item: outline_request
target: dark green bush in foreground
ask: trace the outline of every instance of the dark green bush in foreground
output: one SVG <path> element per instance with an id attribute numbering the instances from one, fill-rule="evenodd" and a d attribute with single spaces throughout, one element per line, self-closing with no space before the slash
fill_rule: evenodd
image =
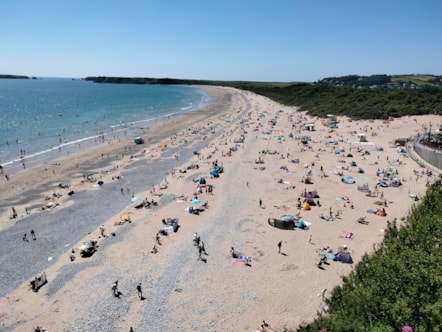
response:
<path id="1" fill-rule="evenodd" d="M 395 220 L 388 224 L 388 232 L 383 243 L 375 247 L 375 252 L 371 255 L 365 255 L 348 277 L 343 277 L 343 285 L 335 288 L 331 293 L 330 298 L 326 300 L 330 310 L 326 316 L 320 314 L 314 322 L 300 326 L 296 331 L 301 332 L 306 331 L 310 332 L 325 329 L 329 332 L 338 331 L 401 331 L 403 326 L 408 325 L 412 327 L 415 332 L 441 331 L 442 327 L 442 187 L 439 181 L 430 187 L 420 205 L 413 208 L 403 227 L 398 228 Z"/>

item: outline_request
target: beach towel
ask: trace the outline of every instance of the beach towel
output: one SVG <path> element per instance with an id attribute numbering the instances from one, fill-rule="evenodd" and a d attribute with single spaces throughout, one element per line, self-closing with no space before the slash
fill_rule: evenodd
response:
<path id="1" fill-rule="evenodd" d="M 346 231 L 342 231 L 342 236 L 345 238 L 350 239 L 354 238 L 352 237 L 353 235 L 353 233 Z"/>

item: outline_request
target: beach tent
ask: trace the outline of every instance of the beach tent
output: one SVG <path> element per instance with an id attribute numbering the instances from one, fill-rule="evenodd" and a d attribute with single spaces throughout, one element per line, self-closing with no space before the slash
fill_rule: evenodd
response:
<path id="1" fill-rule="evenodd" d="M 364 169 L 360 167 L 358 169 L 358 173 L 365 173 Z"/>
<path id="2" fill-rule="evenodd" d="M 357 135 L 359 137 L 359 141 L 362 142 L 367 142 L 366 135 L 365 133 L 361 133 Z"/>
<path id="3" fill-rule="evenodd" d="M 308 202 L 304 202 L 303 209 L 305 211 L 311 210 L 311 207 L 309 203 Z"/>
<path id="4" fill-rule="evenodd" d="M 340 154 L 340 150 L 339 149 L 335 149 L 334 153 L 336 154 Z"/>
<path id="5" fill-rule="evenodd" d="M 348 252 L 344 251 L 339 251 L 335 256 L 334 260 L 337 261 L 344 263 L 352 264 L 353 262 L 351 255 Z"/>
<path id="6" fill-rule="evenodd" d="M 219 176 L 217 170 L 216 169 L 212 169 L 210 172 L 210 175 L 214 177 L 218 177 Z"/>
<path id="7" fill-rule="evenodd" d="M 203 177 L 201 177 L 199 183 L 202 184 L 206 184 L 206 179 Z"/>
<path id="8" fill-rule="evenodd" d="M 134 141 L 135 144 L 143 144 L 144 142 L 143 138 L 139 136 L 135 138 Z"/>
<path id="9" fill-rule="evenodd" d="M 298 228 L 304 230 L 308 230 L 310 225 L 310 223 L 302 221 L 299 221 L 294 225 Z"/>
<path id="10" fill-rule="evenodd" d="M 355 181 L 353 177 L 351 176 L 342 176 L 341 179 L 341 181 L 347 184 L 351 184 L 355 183 Z"/>
<path id="11" fill-rule="evenodd" d="M 354 161 L 353 161 L 351 162 L 351 166 L 354 166 L 352 167 L 357 166 L 356 162 Z"/>
<path id="12" fill-rule="evenodd" d="M 120 221 L 125 222 L 130 222 L 131 220 L 130 216 L 128 215 L 120 215 Z"/>
<path id="13" fill-rule="evenodd" d="M 401 181 L 398 177 L 394 177 L 391 182 L 391 186 L 394 187 L 398 187 L 402 185 Z"/>
<path id="14" fill-rule="evenodd" d="M 293 230 L 295 229 L 295 225 L 294 220 L 286 220 L 274 218 L 268 218 L 268 224 L 276 228 L 288 230 Z"/>
<path id="15" fill-rule="evenodd" d="M 235 146 L 233 146 L 229 149 L 232 151 L 236 151 L 239 149 Z"/>
<path id="16" fill-rule="evenodd" d="M 386 216 L 387 214 L 384 209 L 380 210 L 375 211 L 375 214 L 378 216 Z"/>
<path id="17" fill-rule="evenodd" d="M 369 187 L 368 184 L 363 184 L 365 185 L 359 186 L 358 185 L 357 189 L 362 192 L 367 192 L 369 191 Z"/>
<path id="18" fill-rule="evenodd" d="M 388 187 L 388 186 L 387 182 L 383 181 L 384 180 L 379 180 L 378 182 L 378 186 L 379 185 L 382 187 Z"/>
<path id="19" fill-rule="evenodd" d="M 353 157 L 353 154 L 349 153 L 348 153 L 346 157 Z"/>

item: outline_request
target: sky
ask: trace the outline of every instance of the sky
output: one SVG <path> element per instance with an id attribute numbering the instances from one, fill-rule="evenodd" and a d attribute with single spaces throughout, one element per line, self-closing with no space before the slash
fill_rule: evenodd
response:
<path id="1" fill-rule="evenodd" d="M 0 0 L 0 74 L 24 75 L 29 76 L 82 78 L 88 76 L 110 76 L 221 80 L 233 80 L 279 82 L 312 82 L 328 77 L 349 75 L 400 74 L 425 74 L 442 75 L 442 1 L 436 0 L 197 0 Z"/>

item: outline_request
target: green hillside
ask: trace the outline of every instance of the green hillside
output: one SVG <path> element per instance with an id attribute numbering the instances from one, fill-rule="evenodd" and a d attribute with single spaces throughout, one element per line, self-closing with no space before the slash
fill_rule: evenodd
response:
<path id="1" fill-rule="evenodd" d="M 282 87 L 250 85 L 235 85 L 239 89 L 249 90 L 261 95 L 267 96 L 273 100 L 289 106 L 299 106 L 301 111 L 307 111 L 311 116 L 325 117 L 329 114 L 344 115 L 354 119 L 386 119 L 390 116 L 398 117 L 407 115 L 442 114 L 442 89 L 437 87 L 425 87 L 418 89 L 400 89 L 372 88 L 359 88 L 321 83 L 316 84 L 300 83 Z"/>
<path id="2" fill-rule="evenodd" d="M 89 77 L 85 79 L 100 83 L 151 84 L 173 84 L 226 86 L 251 91 L 270 98 L 286 106 L 299 106 L 301 111 L 307 111 L 311 116 L 325 117 L 329 114 L 343 115 L 356 119 L 386 119 L 390 116 L 398 117 L 407 115 L 442 114 L 442 77 L 429 75 L 409 75 L 397 76 L 377 75 L 367 76 L 350 75 L 346 76 L 326 78 L 315 83 L 250 82 L 240 81 L 189 80 L 166 78 L 133 78 L 111 77 Z"/>

